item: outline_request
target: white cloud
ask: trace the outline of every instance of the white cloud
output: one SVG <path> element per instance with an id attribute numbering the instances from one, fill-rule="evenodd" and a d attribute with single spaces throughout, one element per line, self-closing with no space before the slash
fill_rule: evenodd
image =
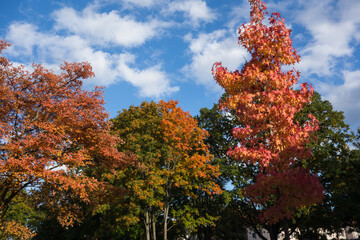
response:
<path id="1" fill-rule="evenodd" d="M 360 101 L 358 101 L 359 97 L 360 87 L 360 70 L 355 71 L 344 71 L 343 74 L 344 79 L 344 83 L 340 85 L 328 84 L 324 83 L 320 85 L 321 92 L 325 92 L 324 93 L 325 98 L 329 100 L 333 105 L 335 109 L 340 110 L 345 112 L 346 119 L 352 126 L 359 127 L 360 125 Z"/>
<path id="2" fill-rule="evenodd" d="M 33 51 L 33 47 L 38 39 L 39 38 L 36 33 L 38 29 L 35 25 L 24 23 L 26 24 L 22 24 L 17 23 L 10 25 L 6 36 L 6 39 L 16 45 L 16 48 L 12 47 L 7 49 L 7 53 L 8 52 L 14 56 L 24 55 L 27 56 L 31 56 Z"/>
<path id="3" fill-rule="evenodd" d="M 108 13 L 96 13 L 92 7 L 87 7 L 82 12 L 78 12 L 71 8 L 63 8 L 53 13 L 53 16 L 56 22 L 55 29 L 60 30 L 66 30 L 73 34 L 79 35 L 87 40 L 92 44 L 104 46 L 111 44 L 128 47 L 138 46 L 144 44 L 146 40 L 148 40 L 158 35 L 161 30 L 169 24 L 155 20 L 151 20 L 147 22 L 142 22 L 136 21 L 132 16 L 120 16 L 115 10 Z"/>
<path id="4" fill-rule="evenodd" d="M 161 70 L 161 65 L 156 65 L 148 68 L 140 69 L 133 69 L 128 65 L 134 63 L 135 57 L 129 54 L 111 54 L 100 50 L 96 50 L 89 46 L 88 42 L 78 36 L 73 35 L 65 36 L 60 36 L 55 34 L 43 33 L 39 32 L 35 25 L 25 24 L 15 23 L 10 26 L 7 34 L 6 39 L 14 44 L 6 53 L 12 56 L 20 57 L 24 60 L 28 60 L 28 64 L 36 57 L 36 62 L 40 62 L 47 67 L 52 67 L 57 66 L 64 61 L 73 62 L 88 61 L 92 66 L 96 77 L 89 82 L 93 84 L 107 86 L 119 81 L 126 81 L 130 83 L 135 87 L 139 89 L 139 95 L 142 97 L 151 97 L 158 98 L 161 96 L 168 95 L 178 90 L 178 87 L 170 87 L 170 81 L 165 72 Z"/>
<path id="5" fill-rule="evenodd" d="M 133 9 L 137 7 L 144 8 L 162 7 L 163 6 L 167 4 L 169 0 L 93 0 L 93 2 L 89 5 L 88 6 L 94 9 L 100 9 L 110 5 L 114 6 L 120 6 L 121 9 Z"/>
<path id="6" fill-rule="evenodd" d="M 155 0 L 124 0 L 125 3 L 128 3 L 142 7 L 149 7 L 153 6 L 156 2 Z"/>
<path id="7" fill-rule="evenodd" d="M 135 56 L 130 54 L 123 54 L 119 62 L 119 67 L 118 67 L 120 74 L 124 79 L 140 89 L 139 94 L 143 97 L 154 97 L 158 99 L 165 95 L 169 95 L 179 90 L 179 87 L 171 87 L 167 76 L 165 72 L 161 71 L 161 66 L 157 65 L 146 69 L 141 70 L 134 68 L 130 68 L 129 65 L 135 62 Z"/>
<path id="8" fill-rule="evenodd" d="M 234 29 L 238 29 L 240 26 L 242 24 L 250 21 L 250 12 L 251 10 L 249 2 L 247 0 L 243 0 L 238 4 L 240 5 L 232 7 L 231 11 L 229 14 L 229 21 L 227 25 L 229 28 Z"/>
<path id="9" fill-rule="evenodd" d="M 190 44 L 189 48 L 192 55 L 192 62 L 184 67 L 183 69 L 189 78 L 195 78 L 196 83 L 203 85 L 210 90 L 220 91 L 220 86 L 218 86 L 213 78 L 211 70 L 214 63 L 217 62 L 222 62 L 222 64 L 230 70 L 236 70 L 245 62 L 245 58 L 249 55 L 245 50 L 237 44 L 237 37 L 235 34 L 231 34 L 226 30 L 220 30 L 207 34 L 200 34 L 197 38 L 193 38 L 187 35 L 186 39 Z"/>
<path id="10" fill-rule="evenodd" d="M 356 34 L 360 31 L 360 15 L 358 14 L 360 11 L 360 1 L 355 0 L 339 1 L 336 6 L 333 1 L 325 0 L 323 1 L 304 1 L 305 8 L 301 10 L 297 13 L 297 23 L 304 25 L 313 38 L 308 43 L 300 52 L 302 59 L 300 66 L 300 70 L 305 74 L 316 74 L 321 76 L 334 74 L 334 68 L 339 58 L 344 57 L 352 56 L 354 49 L 354 39 L 356 38 Z"/>
<path id="11" fill-rule="evenodd" d="M 210 22 L 215 19 L 215 14 L 213 10 L 208 7 L 205 1 L 199 0 L 186 0 L 182 1 L 178 1 L 172 2 L 169 4 L 169 8 L 167 9 L 168 13 L 183 12 L 184 12 L 185 16 L 190 19 L 191 23 L 197 25 L 200 21 L 209 22 Z"/>
<path id="12" fill-rule="evenodd" d="M 20 56 L 23 60 L 36 58 L 36 62 L 39 62 L 47 66 L 54 66 L 60 64 L 64 61 L 74 62 L 87 61 L 91 63 L 99 84 L 108 85 L 115 82 L 116 73 L 114 71 L 112 66 L 113 58 L 110 54 L 100 51 L 93 50 L 87 43 L 87 42 L 78 36 L 73 35 L 67 36 L 61 36 L 54 34 L 49 34 L 38 32 L 36 25 L 16 23 L 10 26 L 6 38 L 15 45 L 8 50 L 9 54 L 16 57 Z"/>

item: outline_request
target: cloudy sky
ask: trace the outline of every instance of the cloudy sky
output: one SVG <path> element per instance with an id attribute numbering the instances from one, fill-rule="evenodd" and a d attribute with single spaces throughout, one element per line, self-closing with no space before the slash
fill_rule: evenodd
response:
<path id="1" fill-rule="evenodd" d="M 247 0 L 70 0 L 0 0 L 0 38 L 8 40 L 14 45 L 4 53 L 13 62 L 29 65 L 34 62 L 56 70 L 58 65 L 65 61 L 76 62 L 87 61 L 92 64 L 96 77 L 85 83 L 86 88 L 91 88 L 95 85 L 105 86 L 106 108 L 113 118 L 118 111 L 131 105 L 139 105 L 143 100 L 178 99 L 182 108 L 197 116 L 201 107 L 212 107 L 222 93 L 222 89 L 214 81 L 211 74 L 211 67 L 215 61 L 220 61 L 231 70 L 239 68 L 249 57 L 245 50 L 237 45 L 237 28 L 243 23 L 249 20 L 249 5 Z M 354 130 L 360 126 L 360 45 L 360 0 L 268 0 L 267 5 L 270 12 L 277 11 L 285 18 L 286 23 L 293 31 L 294 46 L 300 54 L 302 61 L 295 67 L 303 73 L 299 82 L 309 82 L 326 99 L 330 100 L 335 109 L 345 111 L 346 120 Z"/>

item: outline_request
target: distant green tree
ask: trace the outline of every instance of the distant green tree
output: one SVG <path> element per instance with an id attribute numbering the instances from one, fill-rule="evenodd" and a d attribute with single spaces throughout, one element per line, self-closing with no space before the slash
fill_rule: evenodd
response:
<path id="1" fill-rule="evenodd" d="M 33 197 L 26 191 L 22 190 L 15 196 L 13 200 L 9 205 L 9 207 L 3 219 L 11 225 L 6 229 L 0 228 L 0 239 L 7 239 L 22 240 L 30 238 L 35 234 L 36 230 L 36 225 L 42 217 L 41 213 L 38 212 L 34 203 L 34 201 L 31 201 Z"/>
<path id="2" fill-rule="evenodd" d="M 354 144 L 355 147 L 359 150 L 360 150 L 360 126 L 357 130 L 356 138 L 353 144 Z"/>
<path id="3" fill-rule="evenodd" d="M 318 119 L 320 128 L 316 133 L 318 139 L 309 145 L 312 151 L 312 157 L 309 159 L 303 159 L 302 164 L 317 173 L 325 190 L 325 194 L 323 202 L 299 212 L 298 216 L 292 225 L 293 229 L 298 228 L 300 231 L 300 237 L 305 238 L 321 237 L 318 230 L 321 229 L 331 232 L 340 232 L 342 228 L 352 225 L 352 215 L 356 212 L 352 212 L 352 206 L 358 205 L 353 201 L 358 201 L 351 192 L 351 188 L 355 182 L 359 182 L 358 175 L 354 167 L 358 164 L 359 159 L 354 158 L 353 154 L 349 147 L 354 137 L 344 119 L 343 112 L 334 110 L 330 102 L 326 100 L 322 100 L 320 94 L 315 92 L 310 103 L 297 115 L 297 120 L 301 123 L 307 121 L 307 114 L 311 113 Z"/>
<path id="4" fill-rule="evenodd" d="M 238 211 L 238 205 L 233 203 L 233 199 L 237 198 L 237 194 L 241 194 L 236 186 L 245 181 L 247 174 L 247 169 L 240 166 L 238 162 L 230 158 L 227 154 L 228 149 L 235 146 L 236 142 L 232 134 L 232 129 L 240 124 L 237 119 L 234 113 L 230 114 L 219 109 L 219 104 L 214 104 L 211 109 L 205 108 L 200 109 L 200 115 L 195 117 L 198 121 L 199 127 L 205 129 L 209 134 L 205 142 L 209 147 L 210 153 L 214 155 L 214 159 L 213 164 L 219 165 L 221 174 L 216 180 L 217 184 L 223 189 L 223 194 L 212 198 L 205 196 L 198 196 L 197 200 L 197 204 L 202 207 L 201 209 L 208 214 L 212 214 L 218 217 L 213 225 L 200 226 L 195 233 L 198 239 L 211 239 L 212 237 L 218 239 L 244 239 L 245 235 L 244 223 Z M 225 94 L 222 97 L 223 100 L 226 96 Z"/>

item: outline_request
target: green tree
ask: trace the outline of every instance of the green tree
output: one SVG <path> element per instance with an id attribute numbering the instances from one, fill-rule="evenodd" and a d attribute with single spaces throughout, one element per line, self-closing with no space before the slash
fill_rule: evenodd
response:
<path id="1" fill-rule="evenodd" d="M 159 167 L 163 161 L 166 150 L 162 133 L 159 129 L 162 117 L 158 104 L 154 102 L 144 102 L 139 106 L 132 106 L 128 109 L 123 109 L 116 118 L 112 119 L 113 125 L 113 133 L 123 137 L 124 143 L 119 145 L 119 150 L 133 153 L 142 165 L 138 168 L 129 168 L 121 173 L 122 179 L 114 182 L 115 184 L 125 182 L 125 188 L 129 191 L 127 199 L 119 201 L 126 201 L 130 211 L 126 212 L 122 211 L 124 215 L 119 217 L 126 221 L 130 221 L 130 225 L 140 220 L 144 222 L 146 235 L 146 239 L 150 239 L 151 230 L 152 228 L 152 238 L 156 240 L 156 219 L 159 215 L 162 204 L 162 197 L 164 193 L 163 186 L 162 171 Z"/>
<path id="2" fill-rule="evenodd" d="M 179 203 L 183 204 L 189 201 L 179 201 L 183 199 L 190 199 L 198 197 L 195 192 L 199 191 L 212 195 L 220 192 L 220 187 L 212 181 L 218 174 L 218 167 L 210 164 L 212 157 L 203 141 L 206 137 L 206 132 L 197 127 L 197 123 L 190 115 L 177 106 L 177 102 L 173 101 L 165 102 L 161 100 L 158 104 L 145 102 L 137 107 L 132 106 L 128 109 L 124 109 L 113 121 L 113 132 L 124 140 L 124 144 L 119 145 L 119 150 L 125 152 L 129 151 L 136 155 L 141 166 L 134 171 L 130 169 L 121 173 L 126 181 L 126 186 L 132 199 L 138 198 L 134 207 L 140 207 L 141 219 L 144 219 L 147 239 L 156 238 L 156 227 L 157 219 L 161 214 L 163 226 L 163 236 L 166 240 L 168 230 L 181 223 L 193 227 L 207 219 L 195 216 L 199 213 L 189 204 L 180 208 L 173 207 Z"/>
<path id="3" fill-rule="evenodd" d="M 4 222 L 10 223 L 5 230 L 3 229 L 0 233 L 0 239 L 20 239 L 18 240 L 28 239 L 34 236 L 37 231 L 36 225 L 43 218 L 42 214 L 38 212 L 36 208 L 35 201 L 31 201 L 32 196 L 26 191 L 21 191 L 18 195 L 14 197 L 13 201 L 9 205 L 9 207 L 4 217 Z"/>
<path id="4" fill-rule="evenodd" d="M 300 236 L 304 238 L 308 237 L 312 238 L 316 236 L 320 238 L 320 229 L 326 230 L 333 233 L 339 232 L 347 226 L 352 226 L 352 216 L 354 213 L 352 207 L 357 205 L 355 196 L 350 196 L 353 183 L 359 182 L 356 179 L 357 174 L 354 174 L 354 167 L 357 161 L 349 147 L 354 137 L 350 131 L 349 127 L 344 121 L 344 117 L 343 112 L 334 110 L 330 102 L 326 100 L 322 100 L 320 94 L 315 92 L 311 100 L 310 104 L 306 105 L 302 111 L 297 114 L 297 119 L 301 124 L 309 120 L 307 116 L 310 112 L 319 122 L 319 129 L 316 133 L 316 140 L 309 144 L 312 154 L 312 158 L 304 159 L 301 164 L 318 173 L 322 185 L 325 189 L 325 193 L 323 202 L 300 212 L 293 225 L 293 229 L 298 228 L 300 231 Z"/>
<path id="5" fill-rule="evenodd" d="M 325 197 L 323 203 L 315 206 L 301 215 L 300 219 L 298 223 L 304 237 L 311 236 L 319 236 L 319 229 L 325 229 L 330 232 L 337 233 L 346 227 L 351 227 L 354 229 L 359 229 L 359 223 L 360 195 L 356 189 L 360 181 L 358 173 L 360 165 L 359 149 L 350 149 L 349 146 L 354 139 L 354 134 L 350 132 L 349 127 L 344 121 L 343 112 L 334 111 L 329 101 L 322 101 L 320 95 L 316 94 L 313 98 L 312 104 L 306 107 L 304 110 L 313 112 L 320 122 L 320 129 L 317 133 L 318 141 L 312 145 L 313 153 L 313 158 L 307 161 L 308 166 L 319 171 L 320 179 L 326 191 Z M 299 116 L 302 121 L 306 121 L 306 117 Z M 357 139 L 355 139 L 354 146 L 357 146 Z"/>
<path id="6" fill-rule="evenodd" d="M 198 228 L 196 234 L 199 239 L 211 239 L 212 237 L 222 239 L 243 239 L 245 231 L 243 219 L 238 216 L 237 205 L 232 204 L 232 199 L 238 192 L 236 188 L 230 189 L 236 185 L 239 185 L 238 181 L 244 181 L 247 169 L 241 168 L 238 162 L 228 156 L 227 153 L 230 148 L 236 146 L 237 141 L 233 137 L 232 132 L 235 127 L 240 125 L 236 116 L 233 112 L 229 113 L 221 110 L 219 104 L 214 104 L 211 109 L 205 108 L 200 109 L 200 115 L 195 117 L 198 122 L 200 128 L 205 129 L 209 134 L 205 141 L 209 147 L 210 153 L 214 155 L 214 159 L 213 164 L 219 165 L 220 169 L 220 174 L 216 181 L 223 191 L 222 194 L 211 198 L 205 195 L 197 197 L 197 203 L 200 209 L 207 213 L 218 217 L 214 224 L 202 226 Z M 221 99 L 225 99 L 226 95 L 224 93 Z"/>
<path id="7" fill-rule="evenodd" d="M 356 138 L 353 144 L 354 144 L 355 147 L 359 150 L 360 150 L 360 126 L 357 130 Z"/>

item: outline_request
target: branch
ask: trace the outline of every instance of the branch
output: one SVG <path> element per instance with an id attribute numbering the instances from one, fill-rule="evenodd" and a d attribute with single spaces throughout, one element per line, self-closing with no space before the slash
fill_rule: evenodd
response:
<path id="1" fill-rule="evenodd" d="M 28 182 L 23 185 L 17 190 L 11 193 L 9 197 L 5 199 L 4 200 L 2 205 L 5 206 L 3 211 L 1 211 L 0 219 L 1 218 L 3 218 L 9 207 L 9 204 L 14 197 L 22 190 L 35 181 L 33 180 L 32 180 Z"/>
<path id="2" fill-rule="evenodd" d="M 241 209 L 238 209 L 238 211 L 241 215 L 241 216 L 246 223 L 247 221 L 248 225 L 249 225 L 253 228 L 254 232 L 263 240 L 267 240 L 267 238 L 266 238 L 262 235 L 261 231 L 258 230 L 257 225 L 252 219 L 253 218 L 246 218 L 246 217 Z M 256 210 L 256 209 L 253 204 L 254 209 Z"/>

